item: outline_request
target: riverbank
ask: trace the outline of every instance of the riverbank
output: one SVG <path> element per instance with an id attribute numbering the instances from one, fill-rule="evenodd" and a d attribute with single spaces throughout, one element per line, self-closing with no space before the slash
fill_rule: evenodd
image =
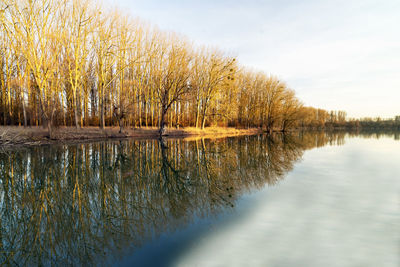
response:
<path id="1" fill-rule="evenodd" d="M 52 136 L 50 139 L 46 128 L 38 127 L 27 127 L 27 128 L 15 126 L 0 126 L 0 146 L 26 146 L 39 145 L 56 144 L 61 142 L 76 143 L 91 141 L 96 141 L 112 139 L 123 139 L 127 138 L 144 139 L 154 139 L 159 137 L 158 128 L 126 128 L 119 134 L 119 127 L 108 127 L 104 129 L 100 129 L 97 127 L 86 127 L 78 129 L 74 127 L 60 127 L 53 130 Z M 262 132 L 260 128 L 243 129 L 216 127 L 205 128 L 203 130 L 192 127 L 179 128 L 181 129 L 171 128 L 167 128 L 165 138 L 179 138 L 202 137 L 206 138 L 238 136 L 243 135 L 251 135 L 258 134 Z"/>

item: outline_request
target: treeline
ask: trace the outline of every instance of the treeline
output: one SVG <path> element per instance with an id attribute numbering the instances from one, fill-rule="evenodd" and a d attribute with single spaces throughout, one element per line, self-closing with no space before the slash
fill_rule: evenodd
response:
<path id="1" fill-rule="evenodd" d="M 377 129 L 396 129 L 400 130 L 400 116 L 396 116 L 392 119 L 383 119 L 379 117 L 377 118 L 364 118 L 358 121 L 358 125 L 362 128 Z"/>
<path id="2" fill-rule="evenodd" d="M 173 33 L 165 32 L 115 11 L 106 12 L 89 0 L 3 0 L 0 5 L 0 125 L 48 126 L 50 135 L 53 126 L 100 126 L 159 127 L 162 135 L 165 126 L 173 127 L 188 126 L 203 128 L 207 126 L 262 127 L 269 132 L 276 130 L 283 131 L 295 127 L 331 124 L 345 120 L 345 112 L 331 113 L 323 110 L 304 107 L 293 91 L 284 82 L 273 76 L 243 68 L 236 59 L 217 49 L 194 45 L 183 37 Z"/>
<path id="3" fill-rule="evenodd" d="M 301 128 L 312 129 L 336 129 L 340 128 L 345 129 L 399 129 L 400 131 L 400 116 L 396 116 L 391 119 L 383 119 L 379 117 L 375 118 L 360 118 L 362 119 L 347 118 L 346 112 L 342 111 L 327 111 L 322 109 L 318 109 L 311 107 L 302 107 L 299 112 L 300 112 L 299 120 L 297 122 L 297 127 Z"/>
<path id="4" fill-rule="evenodd" d="M 61 125 L 81 127 L 97 125 L 101 127 L 117 125 L 139 127 L 143 126 L 172 127 L 186 126 L 203 127 L 210 125 L 246 127 L 262 126 L 269 130 L 277 128 L 284 130 L 293 126 L 299 117 L 302 104 L 284 82 L 275 77 L 242 68 L 235 59 L 216 49 L 196 46 L 184 38 L 173 33 L 164 32 L 114 11 L 105 12 L 90 1 L 82 0 L 59 1 L 51 0 L 6 0 L 1 3 L 0 70 L 0 123 L 4 125 L 43 125 L 49 127 Z"/>

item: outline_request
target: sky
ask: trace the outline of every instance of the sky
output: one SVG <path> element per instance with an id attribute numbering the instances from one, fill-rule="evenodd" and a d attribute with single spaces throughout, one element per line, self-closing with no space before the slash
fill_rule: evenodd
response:
<path id="1" fill-rule="evenodd" d="M 288 86 L 294 90 L 305 105 L 331 110 L 345 110 L 349 117 L 378 117 L 389 118 L 400 114 L 400 0 L 262 0 L 205 0 L 201 1 L 155 0 L 104 0 L 104 7 L 117 7 L 125 12 L 157 26 L 163 30 L 176 32 L 185 35 L 196 44 L 216 47 L 237 58 L 243 66 L 277 76 L 287 82 Z"/>

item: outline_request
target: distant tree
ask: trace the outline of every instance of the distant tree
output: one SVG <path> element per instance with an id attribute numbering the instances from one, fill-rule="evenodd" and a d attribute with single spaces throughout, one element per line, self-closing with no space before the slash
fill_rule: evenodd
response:
<path id="1" fill-rule="evenodd" d="M 284 94 L 287 89 L 286 84 L 275 77 L 270 77 L 265 83 L 265 101 L 266 117 L 265 121 L 266 127 L 267 132 L 271 133 L 274 129 L 274 127 L 278 120 L 280 115 L 279 111 L 282 99 L 283 101 Z"/>
<path id="2" fill-rule="evenodd" d="M 282 102 L 281 115 L 281 131 L 284 132 L 288 129 L 294 126 L 299 120 L 301 115 L 300 110 L 302 106 L 301 102 L 296 98 L 294 91 L 290 90 L 289 90 L 284 93 L 284 94 Z"/>

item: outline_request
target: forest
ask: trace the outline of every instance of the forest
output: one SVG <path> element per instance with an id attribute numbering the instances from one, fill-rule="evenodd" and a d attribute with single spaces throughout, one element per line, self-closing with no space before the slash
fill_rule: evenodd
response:
<path id="1" fill-rule="evenodd" d="M 89 0 L 3 0 L 0 4 L 0 125 L 39 126 L 47 127 L 51 137 L 52 128 L 60 126 L 72 126 L 78 128 L 90 126 L 106 127 L 110 126 L 129 127 L 158 127 L 162 135 L 167 127 L 194 127 L 202 129 L 207 126 L 218 126 L 243 128 L 260 127 L 268 131 L 286 131 L 293 128 L 304 127 L 314 128 L 344 126 L 359 127 L 360 121 L 347 121 L 345 111 L 330 111 L 304 106 L 290 87 L 276 76 L 270 75 L 241 66 L 236 58 L 216 48 L 195 45 L 184 36 L 171 32 L 160 31 L 157 27 L 130 17 L 117 10 L 107 11 L 98 4 Z"/>

